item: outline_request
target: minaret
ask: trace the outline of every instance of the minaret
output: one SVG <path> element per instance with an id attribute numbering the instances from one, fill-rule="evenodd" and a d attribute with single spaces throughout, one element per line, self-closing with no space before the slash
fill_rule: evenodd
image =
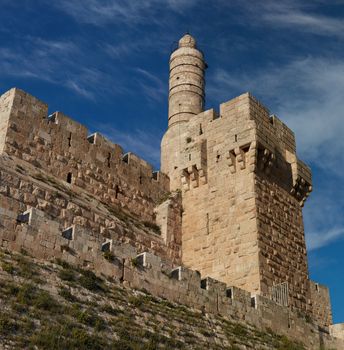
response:
<path id="1" fill-rule="evenodd" d="M 204 76 L 204 72 L 206 68 L 202 52 L 197 49 L 195 39 L 190 35 L 186 33 L 179 41 L 178 48 L 171 54 L 170 61 L 169 92 L 169 113 L 168 122 L 169 128 L 175 124 L 189 121 L 192 116 L 198 114 L 204 110 L 204 102 L 205 94 L 204 89 L 205 85 Z"/>
<path id="2" fill-rule="evenodd" d="M 163 138 L 161 145 L 161 170 L 169 176 L 171 181 L 171 190 L 180 189 L 181 159 L 181 154 L 188 132 L 187 128 L 188 122 L 192 117 L 204 111 L 205 93 L 205 81 L 204 76 L 206 65 L 202 52 L 197 49 L 195 38 L 186 33 L 179 41 L 178 47 L 170 56 L 169 96 L 168 129 Z"/>

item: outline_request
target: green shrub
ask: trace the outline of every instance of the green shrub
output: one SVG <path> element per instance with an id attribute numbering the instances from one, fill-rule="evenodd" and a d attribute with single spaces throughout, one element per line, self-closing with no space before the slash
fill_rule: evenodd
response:
<path id="1" fill-rule="evenodd" d="M 7 314 L 6 313 L 2 313 L 1 315 L 0 313 L 0 334 L 7 335 L 11 333 L 14 333 L 18 328 L 18 326 L 16 322 Z"/>
<path id="2" fill-rule="evenodd" d="M 73 270 L 69 269 L 64 269 L 60 271 L 59 270 L 58 277 L 62 280 L 72 282 L 74 282 L 76 279 L 76 274 Z"/>
<path id="3" fill-rule="evenodd" d="M 110 262 L 114 262 L 116 259 L 115 255 L 111 252 L 109 251 L 107 251 L 103 253 L 104 258 Z"/>
<path id="4" fill-rule="evenodd" d="M 67 262 L 61 259 L 57 258 L 55 261 L 56 263 L 65 269 L 73 269 L 71 265 Z"/>
<path id="5" fill-rule="evenodd" d="M 94 328 L 98 331 L 105 329 L 105 324 L 104 320 L 96 315 L 93 311 L 89 310 L 84 310 L 86 311 L 82 311 L 77 314 L 77 319 L 79 322 Z"/>
<path id="6" fill-rule="evenodd" d="M 11 264 L 7 262 L 2 262 L 1 264 L 2 270 L 12 275 L 12 273 L 13 275 L 16 271 L 15 267 Z"/>
<path id="7" fill-rule="evenodd" d="M 81 275 L 79 279 L 79 282 L 81 286 L 89 290 L 94 291 L 99 291 L 104 290 L 103 284 L 101 279 L 95 275 L 92 271 L 88 270 L 80 270 Z"/>
<path id="8" fill-rule="evenodd" d="M 47 291 L 39 290 L 38 290 L 33 300 L 33 306 L 38 308 L 39 309 L 44 310 L 55 313 L 60 311 L 61 307 L 57 302 Z"/>
<path id="9" fill-rule="evenodd" d="M 128 298 L 128 302 L 132 305 L 136 307 L 138 307 L 142 306 L 142 305 L 144 301 L 144 299 L 140 297 L 131 296 Z"/>
<path id="10" fill-rule="evenodd" d="M 103 312 L 105 312 L 111 315 L 115 316 L 121 313 L 122 313 L 122 311 L 117 309 L 115 309 L 109 305 L 105 305 L 100 308 L 100 310 Z"/>
<path id="11" fill-rule="evenodd" d="M 20 304 L 26 306 L 31 306 L 37 309 L 48 311 L 51 313 L 57 313 L 61 311 L 61 306 L 57 302 L 47 291 L 43 290 L 37 288 L 31 284 L 24 284 L 18 291 L 16 297 L 16 301 Z"/>
<path id="12" fill-rule="evenodd" d="M 47 325 L 39 332 L 32 335 L 29 342 L 31 346 L 37 347 L 41 350 L 60 350 L 64 349 L 73 350 L 100 350 L 107 349 L 107 343 L 99 337 L 93 334 L 89 334 L 83 329 L 68 324 L 66 325 Z"/>
<path id="13" fill-rule="evenodd" d="M 62 297 L 68 301 L 73 302 L 77 302 L 78 300 L 78 298 L 76 296 L 72 295 L 70 291 L 66 288 L 62 287 L 59 291 L 58 294 Z"/>

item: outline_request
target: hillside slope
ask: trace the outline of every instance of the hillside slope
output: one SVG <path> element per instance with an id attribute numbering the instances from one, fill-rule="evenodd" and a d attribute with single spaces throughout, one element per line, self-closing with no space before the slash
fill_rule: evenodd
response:
<path id="1" fill-rule="evenodd" d="M 256 349 L 303 350 L 305 346 L 290 341 L 286 338 L 269 332 L 262 332 L 250 326 L 234 322 L 222 317 L 209 314 L 161 299 L 156 298 L 144 291 L 132 290 L 115 281 L 96 276 L 92 272 L 72 266 L 62 261 L 43 262 L 31 257 L 24 252 L 17 254 L 2 250 L 0 254 L 0 349 L 134 349 Z"/>

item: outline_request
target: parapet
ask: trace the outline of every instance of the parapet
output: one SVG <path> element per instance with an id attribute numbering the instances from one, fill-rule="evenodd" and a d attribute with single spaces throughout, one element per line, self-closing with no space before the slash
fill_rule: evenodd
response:
<path id="1" fill-rule="evenodd" d="M 310 168 L 297 157 L 296 152 L 295 134 L 275 115 L 271 115 L 267 108 L 248 92 L 220 105 L 218 114 L 212 109 L 201 113 L 191 119 L 186 127 L 187 132 L 182 135 L 187 139 L 181 141 L 184 145 L 181 157 L 181 167 L 189 174 L 195 173 L 194 177 L 197 178 L 197 174 L 191 168 L 202 169 L 202 175 L 205 174 L 205 184 L 211 162 L 207 158 L 209 151 L 217 153 L 216 167 L 220 161 L 227 161 L 231 173 L 235 173 L 239 169 L 243 170 L 247 168 L 251 171 L 259 171 L 274 176 L 275 180 L 296 198 L 302 206 L 312 190 L 312 178 Z M 188 186 L 182 186 L 186 189 L 190 188 L 190 181 L 184 181 Z M 201 145 L 206 145 L 204 152 Z"/>
<path id="2" fill-rule="evenodd" d="M 123 153 L 123 149 L 118 145 L 111 142 L 99 133 L 90 135 L 86 127 L 60 112 L 56 112 L 48 116 L 48 106 L 34 97 L 18 89 L 12 89 L 0 98 L 0 151 L 7 154 L 26 161 L 58 178 L 71 184 L 85 189 L 102 200 L 123 205 L 134 214 L 147 221 L 154 221 L 154 208 L 162 196 L 169 192 L 169 180 L 167 176 L 159 172 L 153 171 L 153 167 L 145 161 L 132 153 Z"/>

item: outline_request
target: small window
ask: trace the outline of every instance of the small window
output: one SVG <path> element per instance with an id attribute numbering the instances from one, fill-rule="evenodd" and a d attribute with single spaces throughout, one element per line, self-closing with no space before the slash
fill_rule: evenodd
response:
<path id="1" fill-rule="evenodd" d="M 207 283 L 208 285 L 207 280 L 208 279 L 202 279 L 201 282 L 201 288 L 206 290 L 207 288 Z"/>
<path id="2" fill-rule="evenodd" d="M 171 271 L 170 275 L 171 279 L 181 280 L 182 279 L 182 275 L 181 268 L 179 267 Z"/>
<path id="3" fill-rule="evenodd" d="M 72 173 L 68 173 L 67 176 L 67 180 L 66 178 L 67 183 L 71 184 L 72 183 L 72 179 L 73 177 Z"/>
<path id="4" fill-rule="evenodd" d="M 30 211 L 28 211 L 18 215 L 17 218 L 17 222 L 20 223 L 29 223 L 30 217 Z"/>
<path id="5" fill-rule="evenodd" d="M 191 161 L 191 154 L 189 154 L 189 161 Z"/>
<path id="6" fill-rule="evenodd" d="M 235 142 L 237 142 L 237 133 L 235 136 Z"/>
<path id="7" fill-rule="evenodd" d="M 228 288 L 226 291 L 226 296 L 231 299 L 233 298 L 233 292 L 232 288 Z"/>
<path id="8" fill-rule="evenodd" d="M 108 242 L 103 243 L 101 247 L 101 251 L 104 252 L 110 252 L 111 248 L 111 241 L 106 241 Z"/>
<path id="9" fill-rule="evenodd" d="M 90 144 L 94 144 L 95 142 L 95 134 L 93 134 L 89 136 L 88 135 L 87 139 Z"/>
<path id="10" fill-rule="evenodd" d="M 62 231 L 62 237 L 69 240 L 73 240 L 74 236 L 74 228 L 72 227 L 70 227 Z"/>
<path id="11" fill-rule="evenodd" d="M 128 164 L 129 162 L 129 153 L 127 153 L 123 155 L 122 160 L 123 162 Z"/>

